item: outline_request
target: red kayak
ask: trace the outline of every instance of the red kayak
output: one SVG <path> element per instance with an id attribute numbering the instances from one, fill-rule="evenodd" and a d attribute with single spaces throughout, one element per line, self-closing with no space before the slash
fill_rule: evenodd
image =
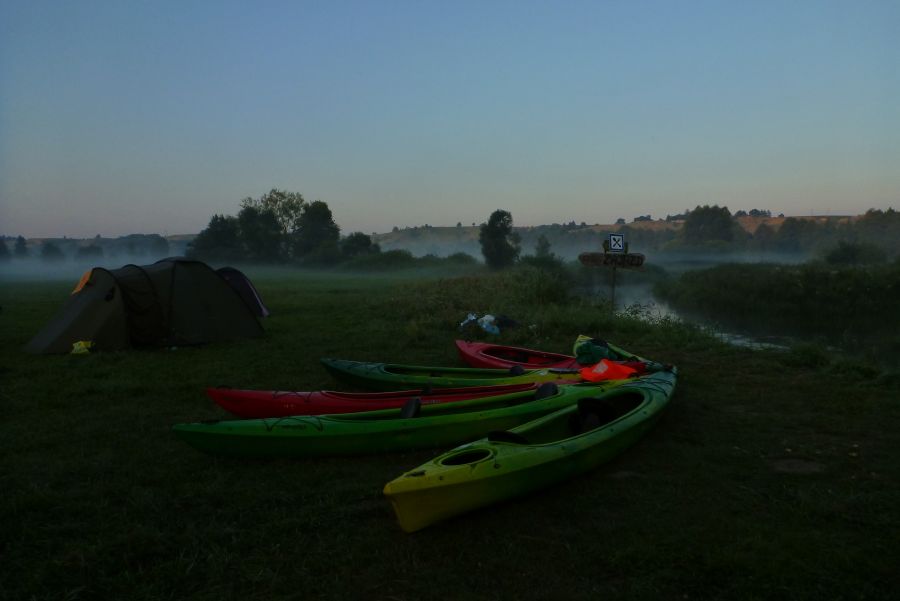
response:
<path id="1" fill-rule="evenodd" d="M 577 363 L 576 359 L 572 356 L 529 349 L 481 342 L 471 342 L 460 340 L 455 341 L 461 359 L 470 366 L 481 368 L 508 369 L 514 366 L 520 366 L 526 369 L 552 368 L 559 369 L 580 369 L 584 366 Z"/>
<path id="2" fill-rule="evenodd" d="M 483 368 L 506 369 L 516 366 L 520 366 L 525 369 L 538 369 L 542 368 L 563 369 L 575 369 L 580 370 L 585 367 L 577 362 L 574 356 L 534 350 L 525 348 L 500 345 L 490 343 L 455 340 L 461 358 L 468 366 Z M 646 373 L 646 364 L 642 361 L 623 361 L 616 362 L 633 369 L 640 373 Z"/>
<path id="3" fill-rule="evenodd" d="M 457 401 L 492 396 L 538 388 L 536 383 L 517 384 L 461 388 L 437 389 L 429 391 L 418 390 L 372 393 L 358 393 L 331 391 L 279 391 L 245 390 L 226 388 L 206 388 L 207 395 L 223 408 L 238 417 L 249 419 L 303 415 L 335 414 L 403 407 L 410 399 L 419 397 L 422 405 Z"/>

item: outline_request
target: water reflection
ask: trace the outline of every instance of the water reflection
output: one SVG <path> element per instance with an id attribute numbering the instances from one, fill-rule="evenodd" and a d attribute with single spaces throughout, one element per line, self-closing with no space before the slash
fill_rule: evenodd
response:
<path id="1" fill-rule="evenodd" d="M 757 336 L 744 332 L 729 331 L 697 316 L 692 316 L 678 311 L 664 301 L 655 297 L 651 285 L 627 285 L 616 288 L 616 313 L 629 315 L 650 322 L 662 319 L 674 319 L 697 326 L 707 333 L 726 343 L 744 348 L 778 350 L 788 350 L 793 342 L 789 337 L 765 336 Z M 593 286 L 585 291 L 591 297 L 610 301 L 610 290 L 608 286 Z"/>

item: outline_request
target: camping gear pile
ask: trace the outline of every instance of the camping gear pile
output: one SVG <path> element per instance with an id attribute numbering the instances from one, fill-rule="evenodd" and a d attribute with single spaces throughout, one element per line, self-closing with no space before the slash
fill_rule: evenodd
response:
<path id="1" fill-rule="evenodd" d="M 178 438 L 203 452 L 232 457 L 306 457 L 351 455 L 460 445 L 388 483 L 384 488 L 404 531 L 411 532 L 456 515 L 545 487 L 606 462 L 636 442 L 658 417 L 675 390 L 677 369 L 633 354 L 607 342 L 582 336 L 577 340 L 572 356 L 507 346 L 456 340 L 458 352 L 468 368 L 451 368 L 322 359 L 323 366 L 339 380 L 360 388 L 384 392 L 357 393 L 329 391 L 301 392 L 209 388 L 206 393 L 222 407 L 242 419 L 178 424 L 173 429 Z"/>

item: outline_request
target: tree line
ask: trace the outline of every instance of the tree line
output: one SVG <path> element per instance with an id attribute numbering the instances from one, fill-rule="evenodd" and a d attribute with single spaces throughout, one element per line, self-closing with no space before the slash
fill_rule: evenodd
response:
<path id="1" fill-rule="evenodd" d="M 187 247 L 186 255 L 211 262 L 257 262 L 325 266 L 343 264 L 353 267 L 389 269 L 415 266 L 417 259 L 407 250 L 383 251 L 371 237 L 359 231 L 343 237 L 326 202 L 319 200 L 308 202 L 299 193 L 273 189 L 258 198 L 243 198 L 238 215 L 213 215 L 208 225 Z M 806 255 L 835 252 L 851 261 L 876 261 L 900 255 L 900 213 L 890 208 L 885 211 L 872 209 L 857 219 L 827 218 L 820 220 L 787 217 L 777 228 L 763 222 L 751 233 L 740 226 L 739 217 L 772 217 L 769 210 L 736 211 L 733 216 L 727 207 L 704 205 L 665 220 L 684 221 L 681 229 L 652 229 L 622 225 L 617 230 L 625 235 L 633 248 L 642 252 L 708 252 L 723 253 L 752 252 Z M 521 262 L 542 266 L 557 264 L 562 260 L 551 251 L 551 242 L 570 255 L 599 247 L 607 234 L 575 222 L 515 230 L 511 213 L 498 208 L 480 227 L 478 241 L 486 266 L 499 269 Z M 61 261 L 68 255 L 85 260 L 121 254 L 167 256 L 170 243 L 158 235 L 133 235 L 105 241 L 98 236 L 87 246 L 68 239 L 44 241 L 36 252 L 44 261 Z M 4 239 L 0 245 L 0 262 L 32 256 L 25 239 L 18 235 L 10 250 Z M 478 262 L 471 256 L 459 251 L 448 258 L 451 263 L 467 266 Z M 521 254 L 524 245 L 533 245 L 533 254 Z M 439 257 L 428 257 L 426 262 L 435 263 Z M 649 214 L 634 221 L 648 221 Z"/>
<path id="2" fill-rule="evenodd" d="M 645 215 L 635 219 L 634 226 L 621 220 L 617 232 L 625 234 L 632 248 L 639 252 L 653 252 L 659 254 L 701 253 L 708 254 L 750 253 L 807 256 L 821 256 L 842 243 L 869 248 L 867 254 L 884 254 L 887 258 L 900 256 L 900 213 L 892 209 L 882 210 L 871 209 L 858 218 L 826 217 L 815 219 L 779 216 L 780 225 L 763 222 L 753 231 L 747 231 L 740 223 L 740 217 L 771 217 L 771 211 L 755 209 L 748 211 L 740 210 L 732 214 L 727 207 L 704 205 L 665 220 L 681 222 L 681 228 L 641 228 L 639 222 L 646 221 Z M 571 228 L 560 226 L 544 225 L 520 231 L 522 245 L 536 245 L 539 237 L 546 237 L 562 255 L 573 256 L 588 249 L 599 249 L 609 232 L 599 231 L 595 228 Z"/>
<path id="3" fill-rule="evenodd" d="M 818 220 L 792 217 L 785 218 L 777 228 L 765 222 L 761 223 L 752 233 L 740 226 L 738 218 L 748 214 L 744 211 L 737 211 L 733 217 L 727 207 L 711 206 L 697 206 L 686 215 L 683 227 L 677 236 L 662 245 L 661 250 L 679 251 L 708 250 L 730 252 L 764 252 L 794 254 L 821 254 L 842 243 L 878 249 L 886 256 L 900 256 L 900 213 L 890 208 L 884 211 L 871 209 L 858 219 L 824 218 Z M 754 209 L 748 215 L 770 216 Z"/>
<path id="4" fill-rule="evenodd" d="M 258 198 L 245 198 L 240 203 L 238 215 L 213 215 L 208 225 L 188 246 L 188 256 L 210 261 L 231 262 L 294 263 L 308 265 L 330 265 L 362 255 L 379 253 L 381 248 L 367 235 L 357 231 L 341 239 L 339 228 L 327 203 L 320 200 L 307 202 L 300 193 L 273 189 Z"/>
<path id="5" fill-rule="evenodd" d="M 324 201 L 307 202 L 300 193 L 273 189 L 258 198 L 244 198 L 237 215 L 213 215 L 208 225 L 188 246 L 188 256 L 215 262 L 252 262 L 294 264 L 309 266 L 328 266 L 340 264 L 373 268 L 393 268 L 410 267 L 416 261 L 407 250 L 384 251 L 363 232 L 355 232 L 343 238 L 330 209 Z M 518 234 L 513 231 L 512 215 L 506 210 L 496 210 L 481 227 L 479 239 L 486 264 L 493 268 L 507 267 L 519 261 L 520 249 Z M 451 264 L 472 265 L 477 263 L 476 259 L 464 253 L 457 253 L 445 259 Z M 549 243 L 545 238 L 537 253 L 546 258 L 550 258 Z M 436 257 L 424 257 L 428 264 L 443 261 Z"/>
<path id="6" fill-rule="evenodd" d="M 29 259 L 39 259 L 48 263 L 58 263 L 71 258 L 77 261 L 91 261 L 109 257 L 164 257 L 170 254 L 170 246 L 168 240 L 157 234 L 132 234 L 115 238 L 102 238 L 99 234 L 86 243 L 80 239 L 62 238 L 46 239 L 37 244 L 31 244 L 21 235 L 11 238 L 0 237 L 0 262 Z M 7 246 L 6 239 L 12 240 L 12 250 Z"/>

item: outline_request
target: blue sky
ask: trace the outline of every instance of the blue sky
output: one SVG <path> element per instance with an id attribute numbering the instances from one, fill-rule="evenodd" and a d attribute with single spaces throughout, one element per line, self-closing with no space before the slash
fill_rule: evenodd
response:
<path id="1" fill-rule="evenodd" d="M 792 215 L 859 213 L 900 203 L 900 2 L 258 2 L 0 2 L 0 234 L 35 236 L 198 232 L 214 213 L 236 214 L 240 199 L 278 187 L 328 202 L 342 231 L 386 232 L 393 226 L 482 222 L 497 207 L 511 211 L 517 226 L 568 221 L 602 223 L 649 213 L 655 218 L 706 203 L 735 209 L 761 208 Z"/>

